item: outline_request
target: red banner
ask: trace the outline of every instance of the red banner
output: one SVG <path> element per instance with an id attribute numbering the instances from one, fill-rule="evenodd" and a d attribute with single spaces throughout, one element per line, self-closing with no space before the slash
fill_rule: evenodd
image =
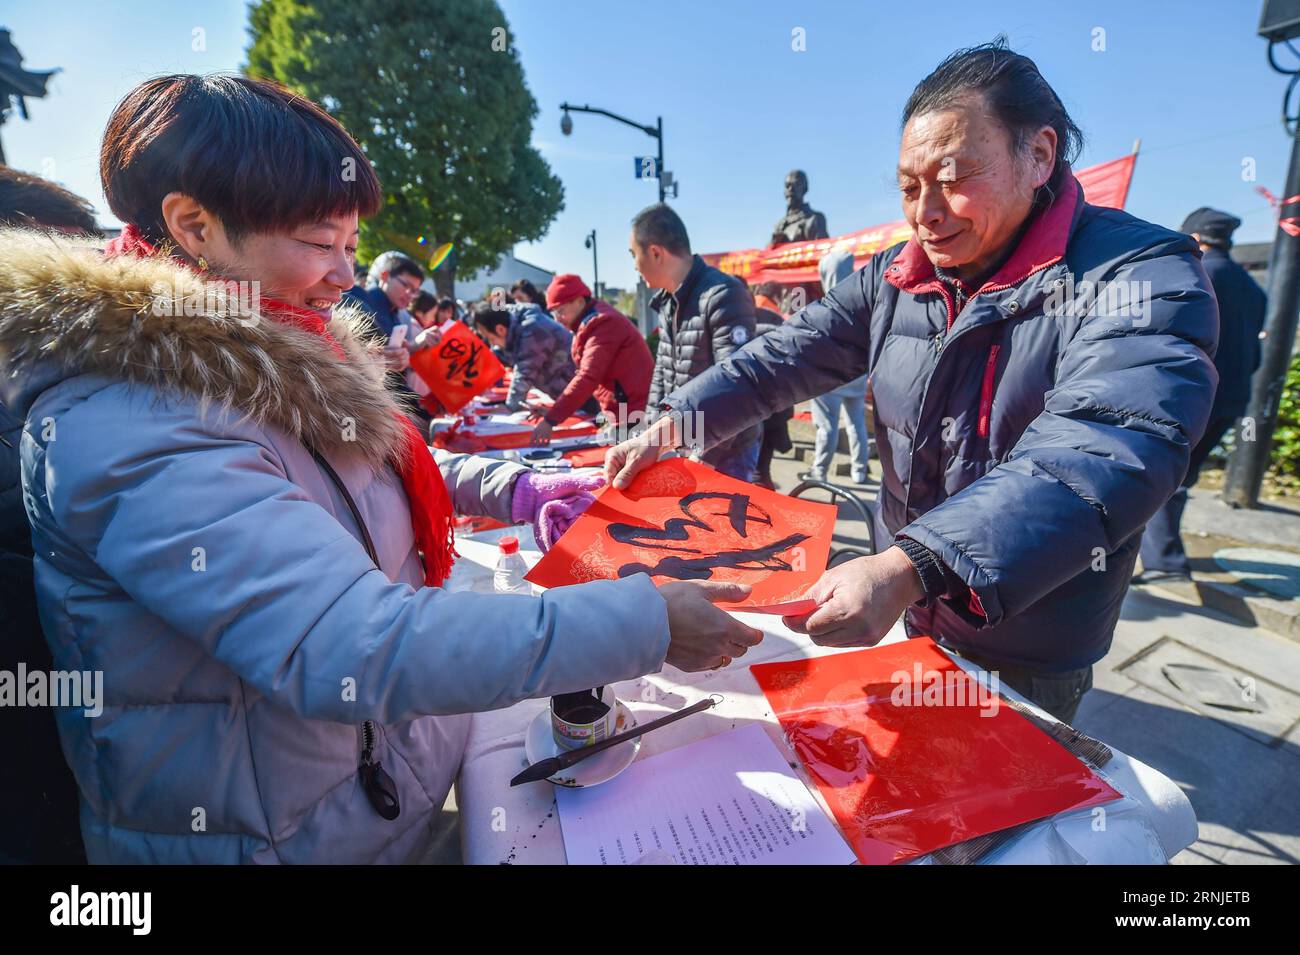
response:
<path id="1" fill-rule="evenodd" d="M 702 255 L 705 261 L 723 271 L 743 277 L 751 285 L 769 281 L 791 284 L 819 281 L 818 264 L 826 254 L 841 249 L 853 252 L 855 269 L 861 268 L 872 255 L 911 237 L 912 231 L 904 219 L 833 238 L 792 243 L 769 249 L 754 249 Z M 1133 154 L 1074 172 L 1088 202 L 1095 205 L 1122 209 L 1125 203 L 1137 155 Z"/>

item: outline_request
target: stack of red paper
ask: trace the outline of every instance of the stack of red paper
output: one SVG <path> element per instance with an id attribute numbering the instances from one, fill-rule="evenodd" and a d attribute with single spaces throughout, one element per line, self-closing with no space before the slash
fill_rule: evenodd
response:
<path id="1" fill-rule="evenodd" d="M 1061 745 L 1010 708 L 956 664 L 929 639 L 919 637 L 892 645 L 796 661 L 751 666 L 790 742 L 822 794 L 844 834 L 863 863 L 896 863 L 979 836 L 1063 812 L 1119 799 L 1120 795 Z"/>

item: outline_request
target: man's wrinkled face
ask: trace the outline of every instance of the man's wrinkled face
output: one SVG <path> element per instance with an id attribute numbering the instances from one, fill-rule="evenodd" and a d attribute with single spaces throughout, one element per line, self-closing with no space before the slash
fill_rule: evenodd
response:
<path id="1" fill-rule="evenodd" d="M 899 158 L 898 177 L 904 214 L 928 258 L 935 266 L 956 271 L 960 275 L 976 275 L 998 258 L 1023 223 L 1030 210 L 1035 190 L 1049 179 L 1055 160 L 1056 136 L 1051 127 L 1043 127 L 1028 145 L 1027 155 L 1015 156 L 1010 133 L 988 114 L 978 93 L 970 95 L 953 108 L 915 115 L 904 128 Z"/>

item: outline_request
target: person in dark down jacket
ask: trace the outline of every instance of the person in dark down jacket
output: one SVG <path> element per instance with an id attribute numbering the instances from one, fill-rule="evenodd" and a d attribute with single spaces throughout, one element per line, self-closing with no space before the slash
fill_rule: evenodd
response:
<path id="1" fill-rule="evenodd" d="M 771 472 L 772 461 L 776 453 L 786 453 L 792 450 L 793 444 L 789 432 L 789 423 L 795 414 L 792 406 L 774 413 L 762 422 L 762 430 L 759 453 L 753 483 L 771 490 L 777 490 Z M 780 312 L 758 304 L 758 296 L 755 295 L 756 336 L 767 334 L 781 327 L 785 318 Z"/>
<path id="2" fill-rule="evenodd" d="M 883 478 L 877 513 L 877 540 L 894 542 L 885 552 L 837 565 L 811 589 L 819 609 L 786 622 L 827 646 L 876 644 L 904 610 L 906 627 L 999 672 L 1004 681 L 1068 722 L 1091 683 L 1091 665 L 1108 652 L 1146 521 L 1177 487 L 1210 413 L 1216 381 L 1212 358 L 1218 331 L 1218 307 L 1191 238 L 1086 202 L 1068 164 L 1080 133 L 1033 62 L 997 42 L 952 54 L 914 90 L 904 110 L 899 172 L 903 211 L 915 232 L 773 331 L 663 399 L 667 415 L 639 439 L 610 450 L 606 471 L 618 487 L 681 440 L 673 432 L 679 415 L 702 414 L 708 441 L 723 441 L 776 410 L 870 373 Z"/>
<path id="3" fill-rule="evenodd" d="M 6 405 L 26 422 L 21 437 L 23 497 L 32 528 L 37 601 L 57 669 L 103 676 L 98 708 L 63 704 L 56 711 L 63 748 L 78 782 L 87 858 L 98 862 L 405 862 L 427 856 L 444 800 L 461 763 L 472 713 L 639 676 L 669 661 L 692 670 L 722 665 L 761 637 L 709 602 L 740 599 L 747 588 L 681 582 L 655 586 L 646 574 L 555 589 L 540 596 L 447 592 L 453 511 L 546 528 L 545 505 L 569 501 L 548 478 L 509 462 L 430 451 L 383 384 L 383 366 L 358 335 L 364 316 L 338 302 L 353 280 L 358 214 L 374 214 L 383 196 L 361 149 L 332 117 L 299 94 L 246 77 L 180 75 L 147 80 L 116 107 L 108 123 L 99 164 L 109 205 L 127 226 L 107 248 L 28 230 L 0 230 L 0 385 Z M 356 166 L 354 180 L 336 175 L 343 159 Z"/>
<path id="4" fill-rule="evenodd" d="M 506 367 L 514 369 L 504 406 L 511 412 L 524 409 L 530 389 L 536 388 L 553 399 L 561 395 L 574 376 L 575 368 L 571 354 L 572 334 L 537 306 L 529 303 L 496 306 L 489 302 L 481 302 L 474 308 L 473 317 L 475 328 L 493 347 L 493 351 Z"/>
<path id="5" fill-rule="evenodd" d="M 594 399 L 612 425 L 625 426 L 645 411 L 654 362 L 644 339 L 632 321 L 607 303 L 593 297 L 591 291 L 576 273 L 555 276 L 547 291 L 547 302 L 553 316 L 573 333 L 572 355 L 576 368 L 573 378 L 534 430 L 534 444 L 547 444 L 553 428 Z"/>
<path id="6" fill-rule="evenodd" d="M 79 830 L 77 788 L 62 753 L 52 709 L 46 707 L 0 706 L 0 738 L 7 742 L 9 760 L 23 771 L 12 772 L 0 790 L 0 863 L 76 864 L 86 861 Z M 53 663 L 40 626 L 35 595 L 31 531 L 22 498 L 19 453 L 23 421 L 0 402 L 0 671 L 15 673 L 20 662 L 31 672 L 48 671 Z M 50 181 L 0 165 L 0 226 L 51 229 L 74 235 L 93 234 L 98 231 L 89 202 Z"/>
<path id="7" fill-rule="evenodd" d="M 1246 270 L 1230 257 L 1231 237 L 1242 220 L 1223 212 L 1202 206 L 1186 219 L 1179 230 L 1195 238 L 1203 254 L 1202 261 L 1212 285 L 1220 313 L 1220 336 L 1214 363 L 1220 379 L 1205 433 L 1192 450 L 1188 470 L 1178 489 L 1151 519 L 1144 534 L 1140 554 L 1143 570 L 1135 580 L 1146 583 L 1168 580 L 1190 580 L 1190 568 L 1179 531 L 1189 489 L 1196 484 L 1201 469 L 1207 458 L 1247 409 L 1253 374 L 1261 362 L 1260 334 L 1265 320 L 1266 295 Z"/>
<path id="8" fill-rule="evenodd" d="M 669 206 L 660 202 L 641 211 L 633 220 L 629 246 L 638 272 L 650 287 L 661 291 L 649 303 L 660 315 L 660 336 L 648 402 L 649 412 L 656 413 L 661 400 L 738 351 L 756 335 L 753 298 L 742 281 L 706 264 L 701 257 L 692 254 L 685 224 Z M 704 449 L 702 461 L 724 473 L 748 482 L 754 477 L 761 440 L 761 424 L 756 422 Z"/>

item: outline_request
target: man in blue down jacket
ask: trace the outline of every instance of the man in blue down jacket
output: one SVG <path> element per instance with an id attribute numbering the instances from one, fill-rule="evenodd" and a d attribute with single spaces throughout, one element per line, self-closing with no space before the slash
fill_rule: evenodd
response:
<path id="1" fill-rule="evenodd" d="M 1091 684 L 1091 667 L 1110 647 L 1146 521 L 1177 487 L 1207 420 L 1214 395 L 1218 308 L 1191 238 L 1086 202 L 1067 162 L 1078 146 L 1079 131 L 1032 61 L 997 43 L 954 53 L 917 87 L 904 110 L 898 181 L 913 238 L 881 253 L 819 301 L 663 400 L 659 410 L 672 411 L 643 435 L 612 450 L 605 467 L 617 487 L 680 443 L 675 430 L 682 415 L 702 414 L 706 444 L 725 440 L 782 407 L 831 390 L 867 371 L 872 378 L 882 476 L 876 537 L 895 546 L 833 568 L 809 591 L 819 609 L 786 622 L 827 646 L 872 646 L 905 611 L 906 626 L 979 663 L 1068 723 Z"/>

